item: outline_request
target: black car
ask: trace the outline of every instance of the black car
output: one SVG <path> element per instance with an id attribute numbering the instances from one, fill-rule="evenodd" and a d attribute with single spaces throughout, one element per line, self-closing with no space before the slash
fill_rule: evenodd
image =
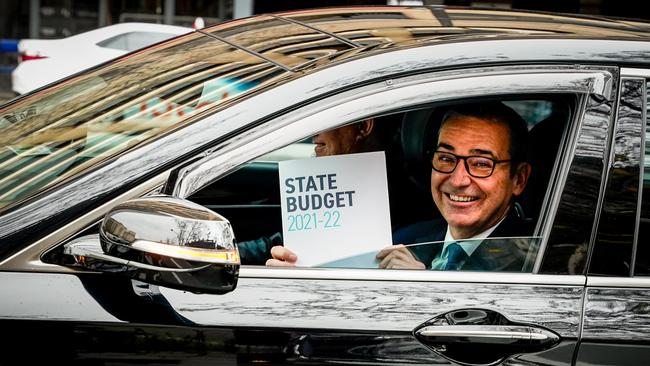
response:
<path id="1" fill-rule="evenodd" d="M 256 16 L 213 26 L 145 48 L 9 101 L 0 108 L 0 319 L 3 336 L 0 365 L 49 360 L 88 364 L 299 364 L 644 365 L 650 361 L 650 267 L 648 250 L 650 202 L 643 194 L 650 185 L 645 159 L 648 153 L 647 91 L 650 75 L 650 25 L 640 22 L 539 13 L 435 7 L 358 7 L 309 10 Z M 389 187 L 392 226 L 389 230 L 438 215 L 429 193 L 427 154 L 442 110 L 453 104 L 497 100 L 517 111 L 528 124 L 533 175 L 517 206 L 520 217 L 536 229 L 533 236 L 519 238 L 526 260 L 520 271 L 508 272 L 363 269 L 344 261 L 335 266 L 272 268 L 241 260 L 244 244 L 282 230 L 278 161 L 312 157 L 311 135 L 372 117 L 395 126 L 390 140 L 405 186 Z"/>

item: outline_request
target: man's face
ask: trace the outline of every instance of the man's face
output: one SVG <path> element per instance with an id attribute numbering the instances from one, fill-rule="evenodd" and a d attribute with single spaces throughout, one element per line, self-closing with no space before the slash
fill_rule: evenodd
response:
<path id="1" fill-rule="evenodd" d="M 528 171 L 520 172 L 511 177 L 510 172 L 510 163 L 496 164 L 493 174 L 486 178 L 476 178 L 469 175 L 466 169 L 464 161 L 459 159 L 458 164 L 454 171 L 448 174 L 438 172 L 432 169 L 431 178 L 432 195 L 435 203 L 449 225 L 452 235 L 457 239 L 469 238 L 486 230 L 500 221 L 507 213 L 510 207 L 513 195 L 521 194 L 527 181 Z M 492 122 L 472 117 L 460 116 L 446 121 L 441 128 L 438 141 L 437 150 L 464 156 L 473 155 L 483 156 L 498 160 L 509 160 L 509 129 L 505 124 Z"/>
<path id="2" fill-rule="evenodd" d="M 322 132 L 312 138 L 313 143 L 316 144 L 315 150 L 316 156 L 327 156 L 344 154 L 355 153 L 359 150 L 358 144 L 359 144 L 357 124 L 353 125 L 349 125 Z"/>

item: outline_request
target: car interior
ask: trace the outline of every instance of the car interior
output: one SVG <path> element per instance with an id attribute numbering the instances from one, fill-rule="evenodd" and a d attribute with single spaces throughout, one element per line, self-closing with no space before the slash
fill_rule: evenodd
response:
<path id="1" fill-rule="evenodd" d="M 453 103 L 446 102 L 374 117 L 377 124 L 384 124 L 391 135 L 385 148 L 387 168 L 392 229 L 397 229 L 416 222 L 441 217 L 431 198 L 430 185 L 430 175 L 431 169 L 427 154 L 436 138 L 439 124 L 446 108 Z M 309 142 L 311 138 L 307 137 L 283 149 L 286 153 L 276 151 L 254 160 L 192 195 L 189 199 L 213 210 L 230 220 L 238 242 L 276 235 L 282 231 L 278 161 L 288 159 L 311 159 L 315 156 Z M 533 167 L 527 188 L 517 200 L 516 205 L 520 217 L 537 224 L 539 233 L 538 217 L 549 193 L 553 174 L 559 164 L 561 147 L 571 115 L 571 107 L 575 102 L 568 97 L 555 95 L 498 98 L 515 110 L 526 120 L 529 130 L 529 159 Z"/>

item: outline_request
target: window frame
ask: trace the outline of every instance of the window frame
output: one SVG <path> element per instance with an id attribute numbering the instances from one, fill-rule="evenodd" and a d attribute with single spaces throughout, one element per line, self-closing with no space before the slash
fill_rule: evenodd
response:
<path id="1" fill-rule="evenodd" d="M 321 131 L 357 121 L 367 117 L 407 110 L 438 102 L 475 97 L 565 94 L 574 94 L 577 98 L 577 103 L 566 141 L 565 151 L 569 152 L 568 156 L 556 170 L 555 185 L 542 211 L 547 213 L 544 220 L 540 214 L 539 234 L 543 237 L 532 273 L 539 271 L 564 185 L 566 176 L 576 149 L 577 140 L 576 136 L 581 130 L 588 97 L 593 94 L 599 99 L 611 100 L 612 82 L 611 67 L 607 71 L 601 68 L 560 67 L 556 66 L 510 66 L 477 68 L 425 74 L 381 81 L 323 99 L 278 117 L 243 133 L 235 143 L 231 141 L 207 152 L 204 158 L 180 169 L 177 174 L 173 174 L 166 191 L 176 196 L 187 197 L 219 178 L 233 171 L 243 164 L 264 154 Z"/>

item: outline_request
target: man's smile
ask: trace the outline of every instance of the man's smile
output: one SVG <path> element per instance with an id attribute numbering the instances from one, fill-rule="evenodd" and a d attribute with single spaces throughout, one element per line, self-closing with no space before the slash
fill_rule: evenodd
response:
<path id="1" fill-rule="evenodd" d="M 474 196 L 465 195 L 461 195 L 451 194 L 445 193 L 445 194 L 451 201 L 458 202 L 469 202 L 473 201 L 478 200 L 478 197 Z"/>

